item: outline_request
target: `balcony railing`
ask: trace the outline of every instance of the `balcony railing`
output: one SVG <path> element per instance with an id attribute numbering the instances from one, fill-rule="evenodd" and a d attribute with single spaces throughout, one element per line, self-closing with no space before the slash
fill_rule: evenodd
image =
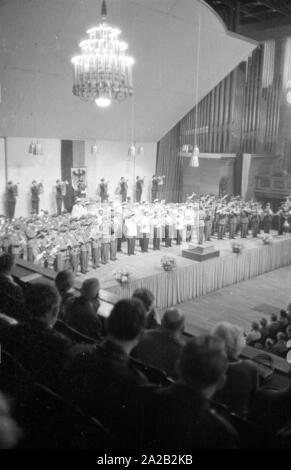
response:
<path id="1" fill-rule="evenodd" d="M 261 193 L 275 194 L 282 195 L 291 196 L 291 178 L 286 176 L 279 177 L 275 176 L 270 177 L 266 176 L 256 177 L 255 191 Z"/>

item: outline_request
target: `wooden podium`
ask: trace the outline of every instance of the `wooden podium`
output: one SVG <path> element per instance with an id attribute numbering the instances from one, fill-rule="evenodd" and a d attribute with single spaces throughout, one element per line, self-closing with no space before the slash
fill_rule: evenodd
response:
<path id="1" fill-rule="evenodd" d="M 206 242 L 202 244 L 193 244 L 189 243 L 188 249 L 186 249 L 182 250 L 182 257 L 183 257 L 194 260 L 195 261 L 202 262 L 215 257 L 218 257 L 220 253 L 212 243 Z"/>

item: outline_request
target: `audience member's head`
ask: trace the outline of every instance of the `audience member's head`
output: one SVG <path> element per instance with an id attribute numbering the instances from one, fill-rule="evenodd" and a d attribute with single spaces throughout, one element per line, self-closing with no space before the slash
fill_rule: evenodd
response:
<path id="1" fill-rule="evenodd" d="M 81 293 L 83 297 L 87 300 L 94 300 L 98 299 L 99 295 L 100 287 L 100 283 L 98 279 L 96 278 L 89 278 L 84 281 L 81 288 Z"/>
<path id="2" fill-rule="evenodd" d="M 56 288 L 47 284 L 37 283 L 35 284 L 31 284 L 25 292 L 25 307 L 29 319 L 41 322 L 50 327 L 53 327 L 56 321 L 59 307 L 60 298 Z"/>
<path id="3" fill-rule="evenodd" d="M 280 319 L 286 320 L 288 319 L 286 310 L 282 309 L 280 311 Z"/>
<path id="4" fill-rule="evenodd" d="M 115 304 L 107 320 L 107 333 L 110 338 L 120 343 L 130 343 L 130 349 L 132 349 L 138 342 L 144 330 L 146 313 L 144 306 L 140 300 L 136 298 L 129 299 L 121 299 Z"/>
<path id="5" fill-rule="evenodd" d="M 276 322 L 277 320 L 277 315 L 273 313 L 272 315 L 271 313 L 271 318 L 270 316 L 271 322 Z"/>
<path id="6" fill-rule="evenodd" d="M 153 294 L 150 290 L 143 288 L 139 288 L 135 290 L 133 294 L 133 298 L 136 298 L 140 300 L 143 304 L 146 310 L 146 312 L 150 311 L 153 306 L 154 302 L 155 299 Z"/>
<path id="7" fill-rule="evenodd" d="M 11 255 L 7 253 L 2 253 L 0 256 L 0 275 L 10 275 L 13 264 L 13 259 Z"/>
<path id="8" fill-rule="evenodd" d="M 61 296 L 62 296 L 72 289 L 74 286 L 75 278 L 74 273 L 68 270 L 65 270 L 58 273 L 55 279 L 55 284 L 57 289 Z"/>
<path id="9" fill-rule="evenodd" d="M 286 328 L 286 333 L 289 339 L 290 337 L 291 339 L 291 325 L 287 325 L 289 326 Z"/>
<path id="10" fill-rule="evenodd" d="M 276 336 L 277 341 L 282 341 L 286 339 L 284 338 L 286 338 L 284 333 L 282 332 L 278 332 Z"/>
<path id="11" fill-rule="evenodd" d="M 163 328 L 173 333 L 178 333 L 183 332 L 184 328 L 185 318 L 183 313 L 180 309 L 176 308 L 170 308 L 165 311 L 165 312 L 161 323 Z"/>
<path id="12" fill-rule="evenodd" d="M 244 334 L 243 330 L 239 327 L 230 323 L 226 322 L 220 322 L 213 329 L 212 333 L 220 338 L 224 341 L 226 350 L 227 356 L 229 360 L 233 360 L 237 359 L 245 345 L 245 341 Z"/>
<path id="13" fill-rule="evenodd" d="M 228 363 L 224 341 L 218 337 L 213 335 L 205 335 L 194 338 L 187 342 L 182 351 L 179 363 L 179 372 L 180 380 L 188 385 L 193 387 L 203 393 L 210 398 L 215 391 L 222 387 L 225 381 L 225 376 Z"/>
<path id="14" fill-rule="evenodd" d="M 268 324 L 268 323 L 267 319 L 263 317 L 260 321 L 260 324 L 262 328 L 265 328 Z"/>
<path id="15" fill-rule="evenodd" d="M 0 395 L 0 449 L 10 449 L 15 447 L 21 436 L 21 430 L 11 416 L 10 411 L 9 404 L 7 400 L 1 392 Z"/>
<path id="16" fill-rule="evenodd" d="M 252 330 L 257 331 L 259 331 L 260 328 L 258 323 L 254 321 L 253 321 L 251 325 Z"/>

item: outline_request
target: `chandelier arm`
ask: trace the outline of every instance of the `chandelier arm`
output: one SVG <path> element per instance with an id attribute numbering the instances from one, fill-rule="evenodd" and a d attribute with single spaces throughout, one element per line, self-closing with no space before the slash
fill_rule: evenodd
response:
<path id="1" fill-rule="evenodd" d="M 107 12 L 106 1 L 104 0 L 102 0 L 101 15 L 103 23 L 104 22 L 106 21 L 107 17 Z"/>

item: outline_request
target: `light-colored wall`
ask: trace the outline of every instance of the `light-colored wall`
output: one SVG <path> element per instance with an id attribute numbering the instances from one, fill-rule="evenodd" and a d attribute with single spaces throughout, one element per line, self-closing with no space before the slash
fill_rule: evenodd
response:
<path id="1" fill-rule="evenodd" d="M 97 195 L 97 186 L 102 177 L 110 180 L 109 191 L 110 197 L 114 197 L 114 192 L 122 175 L 129 179 L 129 185 L 128 196 L 134 197 L 134 182 L 136 176 L 146 176 L 142 199 L 150 199 L 151 179 L 155 172 L 156 158 L 156 143 L 139 143 L 144 149 L 143 155 L 137 155 L 135 160 L 128 161 L 128 151 L 129 143 L 123 142 L 98 141 L 98 155 L 92 155 L 90 151 L 94 141 L 73 141 L 74 165 L 86 166 L 88 171 L 88 181 L 87 196 L 95 199 Z M 28 216 L 31 210 L 30 193 L 30 187 L 32 180 L 43 181 L 44 187 L 44 193 L 40 195 L 40 209 L 48 210 L 50 214 L 56 213 L 55 186 L 56 179 L 61 178 L 61 141 L 57 139 L 37 139 L 42 144 L 44 151 L 43 155 L 36 156 L 28 154 L 29 145 L 32 140 L 36 142 L 37 138 L 7 138 L 7 165 L 8 179 L 16 183 L 20 183 L 18 189 L 19 195 L 17 199 L 15 217 Z M 4 139 L 0 139 L 0 187 L 1 191 L 0 204 L 0 214 L 4 213 L 5 187 L 6 189 L 5 170 Z"/>
<path id="2" fill-rule="evenodd" d="M 32 138 L 7 138 L 7 162 L 8 180 L 12 180 L 15 183 L 20 183 L 18 187 L 18 195 L 15 214 L 16 217 L 29 215 L 31 211 L 30 188 L 31 183 L 34 179 L 38 182 L 43 181 L 44 189 L 44 193 L 40 195 L 40 209 L 47 210 L 51 213 L 56 213 L 56 208 L 55 193 L 54 188 L 56 180 L 61 177 L 61 160 L 60 156 L 61 150 L 61 141 L 58 139 L 37 139 L 43 145 L 44 155 L 32 155 L 28 154 L 29 146 Z"/>
<path id="3" fill-rule="evenodd" d="M 97 196 L 97 190 L 101 177 L 110 180 L 109 189 L 110 198 L 114 198 L 120 177 L 123 176 L 129 179 L 128 195 L 134 200 L 135 196 L 134 191 L 134 182 L 137 176 L 146 177 L 145 184 L 142 196 L 142 200 L 150 200 L 151 182 L 152 176 L 155 172 L 156 160 L 156 143 L 138 143 L 137 147 L 142 146 L 144 150 L 143 155 L 136 155 L 135 159 L 129 160 L 128 154 L 129 142 L 120 142 L 98 141 L 96 142 L 98 149 L 97 155 L 92 155 L 90 151 L 95 141 L 86 141 L 85 150 L 85 164 L 88 170 L 88 189 L 87 196 L 94 198 Z"/>

